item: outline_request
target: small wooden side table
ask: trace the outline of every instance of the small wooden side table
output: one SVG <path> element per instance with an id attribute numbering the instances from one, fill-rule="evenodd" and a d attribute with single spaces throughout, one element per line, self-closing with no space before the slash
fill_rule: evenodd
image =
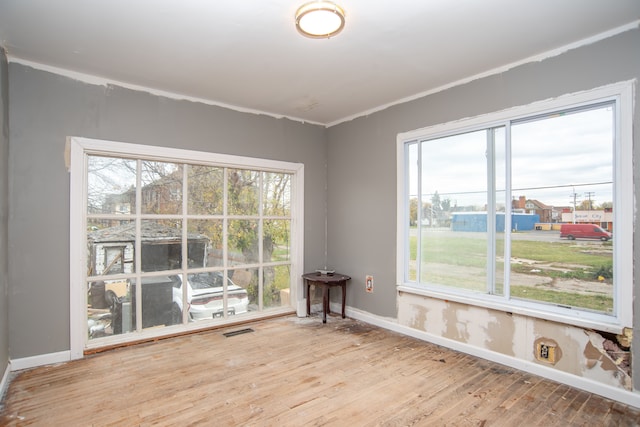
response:
<path id="1" fill-rule="evenodd" d="M 330 288 L 334 286 L 340 286 L 342 289 L 342 318 L 345 318 L 346 290 L 347 281 L 351 279 L 349 276 L 337 273 L 331 274 L 323 274 L 316 272 L 311 273 L 307 273 L 302 276 L 306 280 L 307 296 L 307 316 L 310 316 L 310 289 L 311 285 L 322 287 L 323 295 L 323 323 L 326 323 L 326 319 L 327 313 L 330 313 L 329 300 L 330 292 Z"/>

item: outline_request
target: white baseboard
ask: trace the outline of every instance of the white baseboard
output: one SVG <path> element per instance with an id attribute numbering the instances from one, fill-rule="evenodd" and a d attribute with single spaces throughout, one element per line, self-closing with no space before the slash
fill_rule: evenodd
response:
<path id="1" fill-rule="evenodd" d="M 9 384 L 9 377 L 11 370 L 11 364 L 12 363 L 8 362 L 5 370 L 1 380 L 0 381 L 0 401 L 2 400 L 5 395 L 6 392 Z"/>
<path id="2" fill-rule="evenodd" d="M 70 351 L 61 351 L 63 352 L 52 353 L 28 357 L 10 360 L 11 371 L 17 371 L 40 366 L 66 362 L 71 360 L 71 355 Z"/>
<path id="3" fill-rule="evenodd" d="M 396 319 L 377 316 L 370 313 L 353 308 L 347 306 L 346 313 L 348 317 L 425 341 L 501 364 L 552 380 L 632 406 L 640 409 L 640 392 L 629 391 L 557 370 L 531 362 L 456 341 L 398 324 Z M 341 310 L 341 304 L 331 304 L 331 310 Z"/>

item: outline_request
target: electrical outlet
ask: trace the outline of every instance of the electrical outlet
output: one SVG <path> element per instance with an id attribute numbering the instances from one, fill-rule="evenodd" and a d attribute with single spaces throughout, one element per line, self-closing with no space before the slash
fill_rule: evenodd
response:
<path id="1" fill-rule="evenodd" d="M 371 293 L 373 292 L 373 276 L 371 275 L 367 275 L 366 278 L 365 282 L 366 292 Z"/>
<path id="2" fill-rule="evenodd" d="M 556 347 L 554 344 L 546 343 L 538 343 L 537 346 L 536 358 L 541 361 L 544 361 L 555 365 L 556 355 Z"/>
<path id="3" fill-rule="evenodd" d="M 549 346 L 544 344 L 541 344 L 540 351 L 540 357 L 543 359 L 549 359 L 549 355 L 550 351 Z"/>

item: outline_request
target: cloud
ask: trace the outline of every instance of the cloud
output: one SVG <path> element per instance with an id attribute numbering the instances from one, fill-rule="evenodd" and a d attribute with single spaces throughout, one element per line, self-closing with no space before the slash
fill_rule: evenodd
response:
<path id="1" fill-rule="evenodd" d="M 552 206 L 568 206 L 573 203 L 574 195 L 577 203 L 589 198 L 597 204 L 613 201 L 613 189 L 614 117 L 610 105 L 591 109 L 571 111 L 567 113 L 547 116 L 533 120 L 514 122 L 511 129 L 511 177 L 512 197 L 524 196 L 528 199 L 535 199 Z M 469 204 L 482 205 L 486 203 L 487 175 L 487 129 L 422 142 L 422 162 L 421 191 L 428 201 L 437 190 L 442 199 L 456 200 L 458 205 Z M 495 151 L 496 185 L 498 190 L 504 190 L 506 141 L 504 128 L 495 132 L 496 147 Z M 412 188 L 412 192 L 416 194 L 417 188 Z M 417 175 L 417 168 L 412 173 Z"/>

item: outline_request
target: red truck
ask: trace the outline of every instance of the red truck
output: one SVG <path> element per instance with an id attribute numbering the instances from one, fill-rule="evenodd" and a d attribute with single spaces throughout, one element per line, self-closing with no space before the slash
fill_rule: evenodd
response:
<path id="1" fill-rule="evenodd" d="M 573 240 L 577 238 L 592 239 L 598 239 L 602 241 L 608 241 L 613 235 L 609 232 L 604 230 L 598 226 L 593 224 L 562 224 L 560 231 L 560 238 L 566 238 L 570 240 Z"/>

